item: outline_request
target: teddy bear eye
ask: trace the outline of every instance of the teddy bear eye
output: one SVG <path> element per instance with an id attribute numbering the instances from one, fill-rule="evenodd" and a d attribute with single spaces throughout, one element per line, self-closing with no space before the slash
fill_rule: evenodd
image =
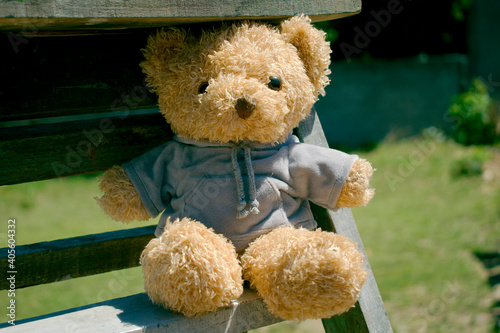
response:
<path id="1" fill-rule="evenodd" d="M 268 87 L 273 90 L 277 91 L 281 89 L 281 79 L 277 76 L 270 76 L 269 79 Z"/>
<path id="2" fill-rule="evenodd" d="M 204 82 L 199 86 L 198 91 L 198 93 L 201 94 L 205 93 L 207 88 L 208 88 L 209 85 L 208 82 Z"/>

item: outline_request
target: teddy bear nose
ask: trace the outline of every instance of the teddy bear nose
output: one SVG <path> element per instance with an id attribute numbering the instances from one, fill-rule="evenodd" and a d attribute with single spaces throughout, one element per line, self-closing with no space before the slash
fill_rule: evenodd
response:
<path id="1" fill-rule="evenodd" d="M 251 116 L 251 115 L 255 109 L 255 105 L 244 98 L 239 98 L 236 102 L 235 108 L 239 117 L 243 119 L 245 119 Z"/>

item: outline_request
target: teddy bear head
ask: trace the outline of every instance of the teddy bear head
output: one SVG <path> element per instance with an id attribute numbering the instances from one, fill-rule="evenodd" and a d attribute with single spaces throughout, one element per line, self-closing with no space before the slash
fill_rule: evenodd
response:
<path id="1" fill-rule="evenodd" d="M 184 29 L 173 28 L 162 30 L 149 38 L 144 52 L 145 60 L 141 63 L 148 85 L 158 94 L 160 110 L 175 133 L 185 138 L 225 143 L 229 142 L 254 141 L 262 143 L 277 143 L 285 141 L 289 134 L 309 113 L 319 94 L 324 94 L 324 87 L 329 83 L 330 45 L 325 40 L 325 33 L 313 27 L 309 18 L 302 16 L 295 16 L 276 27 L 262 23 L 238 23 L 204 30 L 196 34 Z"/>

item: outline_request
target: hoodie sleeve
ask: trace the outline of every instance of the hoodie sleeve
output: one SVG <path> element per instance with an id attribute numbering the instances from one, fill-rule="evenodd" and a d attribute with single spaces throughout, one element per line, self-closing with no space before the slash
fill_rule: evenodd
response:
<path id="1" fill-rule="evenodd" d="M 337 208 L 336 204 L 341 192 L 341 190 L 348 176 L 353 163 L 358 158 L 357 155 L 352 155 L 336 150 L 303 143 L 297 143 L 290 146 L 289 157 L 289 171 L 291 179 L 290 184 L 295 191 L 297 196 L 311 201 L 321 206 L 331 209 Z"/>
<path id="2" fill-rule="evenodd" d="M 153 149 L 138 157 L 124 164 L 123 167 L 140 197 L 149 214 L 153 217 L 158 216 L 167 206 L 170 202 L 171 198 L 170 194 L 169 185 L 165 181 L 165 177 L 167 162 L 166 157 L 169 156 L 168 151 L 168 143 Z"/>

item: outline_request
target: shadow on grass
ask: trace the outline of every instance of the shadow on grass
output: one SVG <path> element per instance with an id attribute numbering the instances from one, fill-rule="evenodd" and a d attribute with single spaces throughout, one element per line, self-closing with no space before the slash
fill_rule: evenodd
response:
<path id="1" fill-rule="evenodd" d="M 490 285 L 494 291 L 494 302 L 492 306 L 492 310 L 495 322 L 494 331 L 496 333 L 500 333 L 500 252 L 482 253 L 477 252 L 473 254 L 482 262 L 482 263 L 488 272 L 489 276 L 488 281 Z"/>

